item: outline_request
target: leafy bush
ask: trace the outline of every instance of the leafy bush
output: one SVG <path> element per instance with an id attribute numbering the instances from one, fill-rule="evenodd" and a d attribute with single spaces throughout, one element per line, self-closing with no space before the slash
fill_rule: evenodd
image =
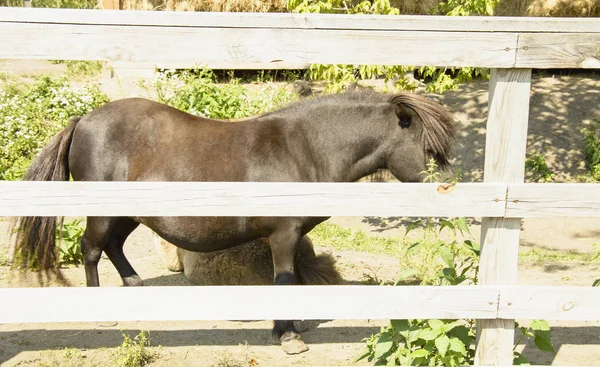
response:
<path id="1" fill-rule="evenodd" d="M 365 359 L 378 365 L 449 366 L 474 365 L 476 326 L 475 320 L 446 320 L 432 319 L 428 320 L 412 319 L 410 320 L 390 320 L 388 327 L 382 327 L 380 331 L 366 339 L 366 350 L 358 359 Z M 410 277 L 421 279 L 421 285 L 458 285 L 477 284 L 480 248 L 472 239 L 458 240 L 458 234 L 470 235 L 465 218 L 449 219 L 440 219 L 437 223 L 430 217 L 424 221 L 418 220 L 407 227 L 407 233 L 418 227 L 423 227 L 423 235 L 408 249 L 407 254 L 417 252 L 421 254 L 420 264 L 403 271 L 398 278 L 396 285 Z M 515 323 L 516 328 L 521 334 L 513 350 L 515 364 L 524 364 L 528 363 L 526 358 L 516 351 L 516 346 L 525 338 L 533 338 L 537 347 L 544 351 L 554 351 L 547 322 L 535 319 L 527 328 Z M 424 182 L 438 182 L 440 177 L 434 161 L 430 161 Z M 443 240 L 439 234 L 444 228 L 452 231 L 451 241 Z"/>
<path id="2" fill-rule="evenodd" d="M 584 128 L 582 131 L 584 134 L 584 153 L 586 164 L 588 171 L 594 181 L 600 181 L 600 139 L 598 136 L 598 129 L 600 126 L 600 122 L 597 121 L 588 128 Z"/>
<path id="3" fill-rule="evenodd" d="M 375 365 L 451 366 L 470 365 L 474 357 L 474 350 L 468 347 L 475 341 L 474 328 L 463 325 L 457 320 L 452 321 L 432 319 L 433 320 L 392 320 L 388 326 L 381 329 L 380 333 L 373 335 L 366 340 L 367 350 L 359 359 L 368 358 L 369 361 L 375 361 Z"/>
<path id="4" fill-rule="evenodd" d="M 77 219 L 57 226 L 57 243 L 62 244 L 59 248 L 60 254 L 60 259 L 59 261 L 61 265 L 79 265 L 83 263 L 83 258 L 80 243 L 82 237 L 85 230 L 81 225 L 82 221 L 81 219 Z"/>
<path id="5" fill-rule="evenodd" d="M 358 359 L 367 359 L 377 365 L 449 366 L 473 365 L 475 353 L 476 323 L 473 319 L 462 320 L 416 319 L 408 320 L 391 320 L 388 326 L 381 328 L 380 332 L 372 335 L 366 339 L 366 350 Z M 435 274 L 438 280 L 436 285 L 477 284 L 479 247 L 472 241 L 463 241 L 463 249 L 471 253 L 465 258 L 456 251 L 456 244 L 445 247 L 429 246 L 429 250 L 434 249 L 438 251 L 437 256 L 447 265 Z M 528 364 L 527 358 L 516 351 L 516 347 L 525 339 L 533 338 L 535 345 L 541 350 L 553 353 L 554 349 L 551 341 L 550 328 L 545 320 L 533 320 L 527 328 L 515 322 L 515 327 L 521 335 L 513 347 L 514 364 Z M 410 270 L 401 275 L 400 279 L 413 274 Z"/>
<path id="6" fill-rule="evenodd" d="M 370 79 L 383 79 L 386 87 L 390 81 L 396 90 L 404 90 L 415 91 L 419 86 L 423 86 L 426 93 L 443 93 L 450 90 L 457 90 L 460 84 L 473 81 L 473 77 L 489 78 L 489 69 L 468 67 L 458 68 L 438 68 L 430 66 L 424 66 L 418 69 L 410 66 L 361 65 L 357 66 L 346 64 L 327 65 L 321 64 L 312 64 L 309 68 L 309 78 L 315 81 L 326 81 L 327 84 L 324 91 L 328 93 L 335 93 L 341 91 L 349 84 Z"/>
<path id="7" fill-rule="evenodd" d="M 67 76 L 78 77 L 90 77 L 95 76 L 101 73 L 105 62 L 99 61 L 94 61 L 72 60 L 53 60 L 52 63 L 57 64 L 62 64 L 66 65 L 67 71 Z"/>
<path id="8" fill-rule="evenodd" d="M 70 116 L 80 116 L 107 102 L 108 98 L 101 92 L 97 86 L 71 87 L 65 78 L 57 78 L 45 76 L 37 78 L 33 84 L 26 84 L 22 80 L 0 73 L 0 180 L 16 180 L 21 178 L 35 153 L 44 146 L 50 137 L 67 125 Z"/>
<path id="9" fill-rule="evenodd" d="M 432 11 L 433 14 L 439 14 L 453 16 L 485 15 L 491 16 L 494 12 L 494 9 L 501 0 L 447 0 L 445 1 L 441 1 Z"/>
<path id="10" fill-rule="evenodd" d="M 366 352 L 357 359 L 367 359 L 377 365 L 437 366 L 445 366 L 452 367 L 474 364 L 476 332 L 475 320 L 441 320 L 437 319 L 423 320 L 391 320 L 387 327 L 382 327 L 380 332 L 366 339 Z M 541 351 L 554 352 L 554 348 L 551 342 L 549 324 L 543 320 L 533 320 L 527 328 L 515 323 L 515 327 L 520 335 L 513 349 L 513 365 L 529 364 L 529 360 L 515 349 L 525 338 L 534 340 L 535 344 Z"/>
<path id="11" fill-rule="evenodd" d="M 149 333 L 142 330 L 139 334 L 135 336 L 133 340 L 126 334 L 122 333 L 124 339 L 122 344 L 117 349 L 115 354 L 116 364 L 123 367 L 141 367 L 147 365 L 153 361 L 158 357 L 157 353 L 147 349 L 150 345 Z"/>
<path id="12" fill-rule="evenodd" d="M 298 13 L 335 13 L 358 14 L 372 14 L 395 15 L 401 14 L 398 8 L 391 6 L 389 0 L 364 0 L 355 5 L 352 1 L 340 0 L 287 0 L 287 6 L 288 10 Z"/>
<path id="13" fill-rule="evenodd" d="M 413 66 L 389 65 L 356 65 L 342 64 L 332 65 L 314 64 L 309 67 L 309 77 L 313 80 L 322 80 L 327 82 L 324 92 L 337 92 L 343 89 L 348 84 L 372 78 L 383 78 L 386 84 L 391 81 L 394 88 L 398 90 L 414 90 L 422 84 L 427 93 L 442 93 L 449 90 L 456 90 L 460 84 L 471 81 L 474 76 L 489 78 L 489 69 L 468 67 L 458 68 L 438 68 L 431 66 L 423 66 L 416 70 Z M 288 9 L 293 12 L 304 13 L 335 13 L 398 15 L 399 9 L 391 6 L 389 0 L 365 0 L 355 5 L 350 1 L 340 0 L 288 0 Z M 491 15 L 498 0 L 451 0 L 447 3 L 441 3 L 435 11 L 456 15 L 483 14 Z"/>
<path id="14" fill-rule="evenodd" d="M 519 345 L 525 338 L 533 338 L 535 346 L 541 350 L 547 352 L 556 352 L 551 340 L 550 328 L 548 324 L 545 320 L 532 320 L 528 327 L 521 326 L 519 323 L 515 322 L 515 328 L 520 334 L 519 340 L 518 338 L 513 349 L 513 353 L 514 357 L 513 364 L 518 365 L 525 364 L 529 364 L 528 359 L 520 353 L 515 350 L 517 345 Z"/>
<path id="15" fill-rule="evenodd" d="M 212 118 L 229 119 L 234 119 L 246 117 L 260 113 L 270 111 L 285 103 L 297 98 L 296 94 L 281 87 L 269 86 L 261 86 L 259 90 L 252 92 L 246 87 L 241 85 L 236 78 L 226 84 L 217 84 L 215 75 L 211 70 L 198 68 L 179 72 L 172 70 L 160 73 L 153 79 L 142 83 L 142 87 L 148 90 L 155 90 L 159 101 L 181 110 L 197 115 L 201 115 Z"/>

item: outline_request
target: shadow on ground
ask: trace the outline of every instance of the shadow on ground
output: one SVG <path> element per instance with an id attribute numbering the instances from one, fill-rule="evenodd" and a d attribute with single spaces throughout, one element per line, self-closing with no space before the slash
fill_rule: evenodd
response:
<path id="1" fill-rule="evenodd" d="M 122 332 L 132 337 L 139 333 L 140 329 L 104 329 L 95 324 L 95 328 L 90 330 L 72 329 L 51 330 L 45 329 L 38 329 L 0 332 L 0 339 L 4 347 L 0 350 L 0 364 L 10 360 L 20 353 L 26 351 L 56 350 L 66 348 L 88 349 L 111 348 L 119 346 L 123 341 Z M 251 346 L 270 346 L 274 344 L 271 338 L 271 330 L 262 328 L 258 329 L 206 329 L 184 330 L 154 330 L 148 328 L 153 345 L 159 345 L 165 347 L 190 346 L 237 346 L 246 342 Z M 325 321 L 309 321 L 310 329 L 302 334 L 303 339 L 308 345 L 316 344 L 360 343 L 362 339 L 379 331 L 378 327 L 316 327 Z"/>

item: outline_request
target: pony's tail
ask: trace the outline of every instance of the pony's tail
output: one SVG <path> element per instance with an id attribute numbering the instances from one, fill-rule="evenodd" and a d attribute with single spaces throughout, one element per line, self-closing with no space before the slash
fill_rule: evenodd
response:
<path id="1" fill-rule="evenodd" d="M 62 222 L 62 218 L 52 217 L 32 217 L 13 217 L 10 224 L 10 234 L 17 234 L 13 251 L 13 257 L 14 265 L 21 268 L 28 268 L 36 270 L 46 270 L 55 269 L 54 273 L 63 279 L 58 268 L 58 262 L 59 258 L 56 245 L 56 227 L 58 220 Z M 29 168 L 25 174 L 23 180 L 28 181 L 67 181 L 71 178 L 68 166 L 68 154 L 74 130 L 81 117 L 73 117 L 67 127 L 51 138 L 47 144 L 34 158 Z"/>
<path id="2" fill-rule="evenodd" d="M 297 284 L 308 285 L 337 285 L 342 284 L 343 278 L 337 270 L 335 266 L 336 261 L 332 255 L 326 254 L 315 255 L 311 241 L 308 236 L 304 236 L 300 244 L 300 248 L 296 257 L 295 266 L 295 272 L 297 276 Z"/>

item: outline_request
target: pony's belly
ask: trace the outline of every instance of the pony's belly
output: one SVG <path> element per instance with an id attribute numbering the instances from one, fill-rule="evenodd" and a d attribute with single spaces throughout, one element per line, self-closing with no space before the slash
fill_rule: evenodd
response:
<path id="1" fill-rule="evenodd" d="M 238 217 L 143 217 L 134 219 L 149 227 L 161 237 L 172 244 L 183 249 L 196 252 L 209 252 L 221 250 L 237 246 L 260 237 L 261 236 L 248 228 L 248 218 Z"/>

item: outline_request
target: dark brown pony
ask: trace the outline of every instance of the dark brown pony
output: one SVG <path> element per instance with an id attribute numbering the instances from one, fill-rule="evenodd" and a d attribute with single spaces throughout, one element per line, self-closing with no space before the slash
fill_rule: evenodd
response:
<path id="1" fill-rule="evenodd" d="M 34 159 L 24 179 L 37 181 L 69 180 L 70 174 L 75 181 L 182 181 L 352 182 L 382 169 L 387 169 L 402 182 L 420 182 L 429 158 L 434 158 L 441 167 L 448 167 L 448 156 L 455 134 L 456 125 L 450 113 L 443 107 L 424 97 L 408 93 L 389 95 L 365 92 L 322 96 L 299 101 L 279 110 L 234 123 L 193 116 L 162 104 L 142 99 L 125 99 L 106 104 L 81 118 L 76 118 L 50 141 Z M 142 281 L 123 254 L 123 246 L 126 239 L 141 222 L 170 243 L 190 251 L 207 252 L 225 249 L 262 237 L 268 238 L 273 254 L 275 285 L 292 285 L 300 266 L 295 260 L 298 254 L 315 257 L 311 246 L 303 238 L 314 227 L 328 218 L 321 217 L 89 217 L 81 243 L 88 286 L 99 286 L 97 266 L 103 250 L 117 269 L 125 286 L 142 285 Z M 54 237 L 56 218 L 24 217 L 16 220 L 20 231 L 17 248 L 25 262 L 36 261 L 42 269 L 55 266 L 56 256 Z M 296 344 L 287 352 L 300 352 L 306 349 L 291 321 L 275 321 L 273 333 L 284 344 Z"/>

